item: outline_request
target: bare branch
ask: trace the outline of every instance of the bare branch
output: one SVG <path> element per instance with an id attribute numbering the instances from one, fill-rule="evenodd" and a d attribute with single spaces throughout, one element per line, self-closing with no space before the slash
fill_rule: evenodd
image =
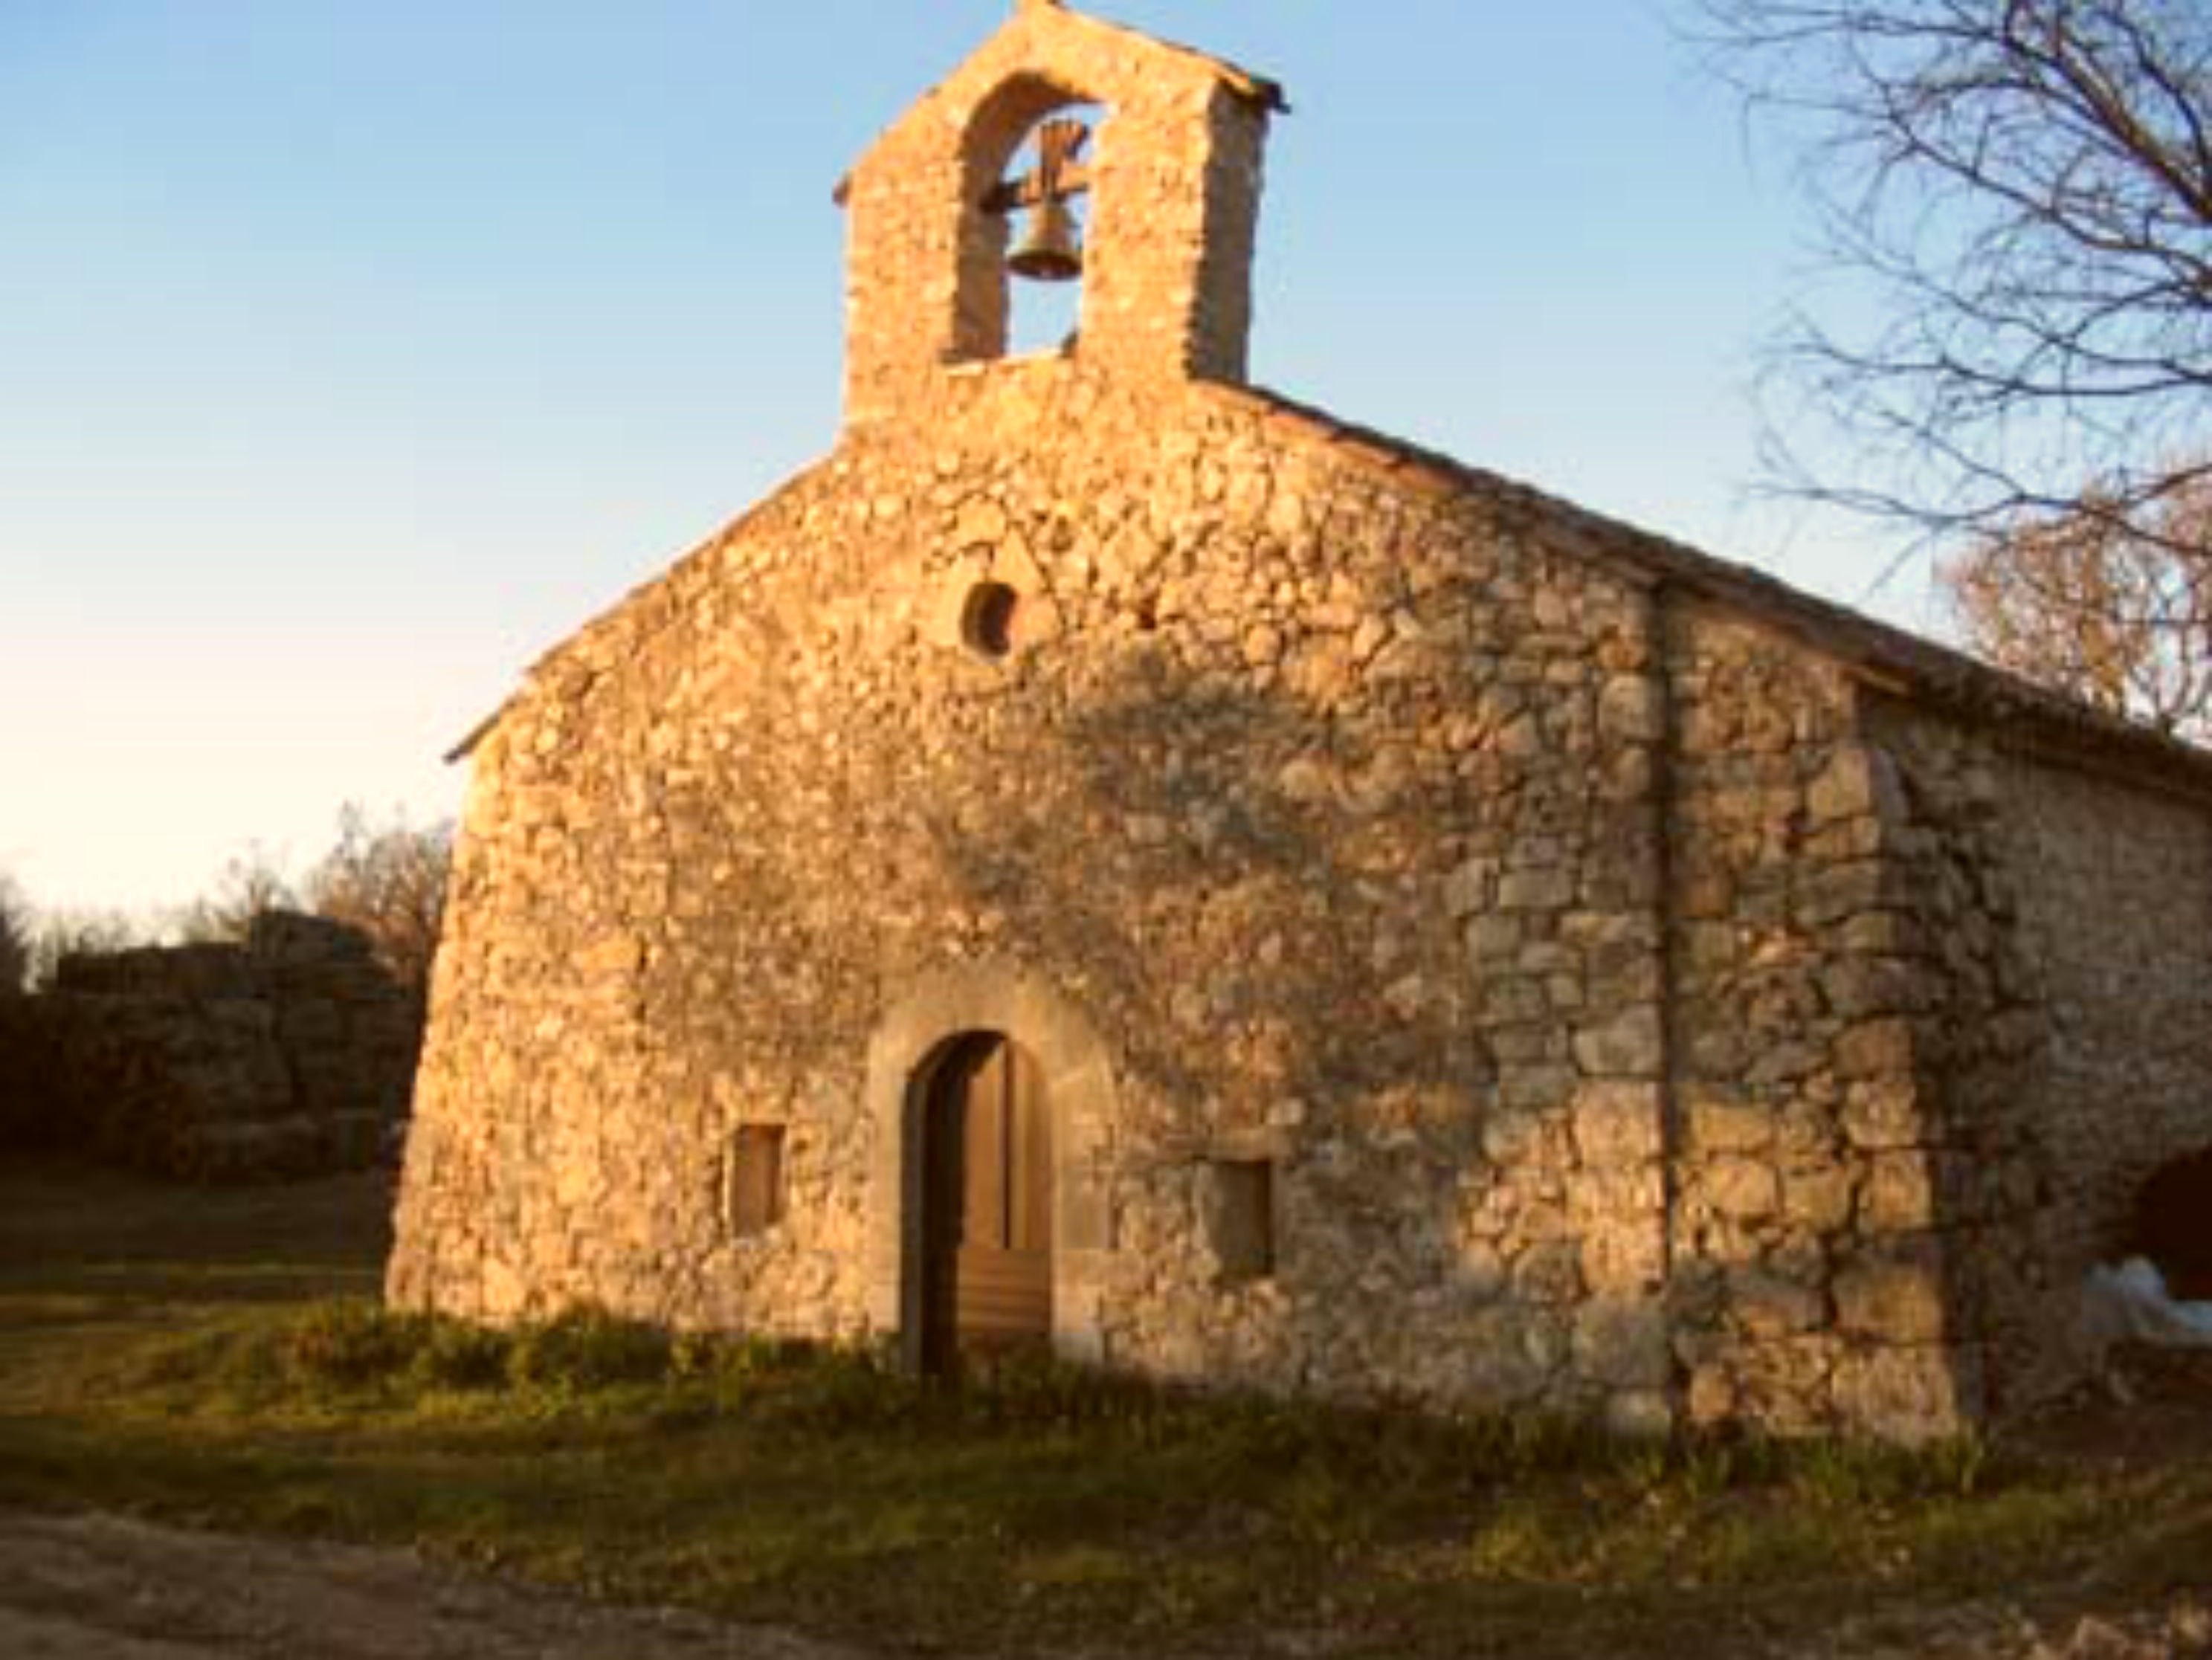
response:
<path id="1" fill-rule="evenodd" d="M 1880 303 L 1873 322 L 1847 327 L 1801 316 L 1778 342 L 1767 378 L 1769 404 L 1796 455 L 1821 454 L 1822 466 L 1785 476 L 1785 487 L 1887 518 L 1923 542 L 2078 505 L 2087 478 L 2128 512 L 2167 488 L 2164 458 L 2199 444 L 2212 411 L 2212 11 L 2192 0 L 1703 0 L 1719 66 L 1801 145 L 1802 176 L 1834 270 L 1868 285 Z M 2156 537 L 2164 521 L 2130 513 L 2137 535 Z"/>

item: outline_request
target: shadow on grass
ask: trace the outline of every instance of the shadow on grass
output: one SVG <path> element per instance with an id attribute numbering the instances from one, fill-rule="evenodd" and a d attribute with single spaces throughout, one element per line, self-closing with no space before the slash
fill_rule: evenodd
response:
<path id="1" fill-rule="evenodd" d="M 219 1189 L 174 1184 L 70 1163 L 0 1162 L 0 1286 L 32 1282 L 46 1287 L 59 1271 L 132 1273 L 240 1268 L 326 1270 L 350 1280 L 380 1276 L 389 1250 L 392 1194 L 388 1176 L 371 1172 L 298 1183 Z"/>
<path id="2" fill-rule="evenodd" d="M 1358 1493 L 1338 1493 L 1334 1516 L 1313 1511 L 1313 1471 L 1259 1469 L 1201 1433 L 1153 1445 L 1121 1431 L 1087 1437 L 945 1433 L 902 1439 L 763 1436 L 726 1423 L 671 1433 L 642 1421 L 556 1415 L 536 1423 L 430 1413 L 309 1424 L 0 1420 L 0 1501 L 44 1506 L 91 1505 L 259 1532 L 407 1543 L 627 1600 L 674 1601 L 735 1616 L 863 1638 L 897 1629 L 916 1647 L 1026 1651 L 1033 1645 L 1218 1646 L 1265 1630 L 1325 1633 L 1332 1653 L 1718 1653 L 1724 1636 L 1804 1633 L 1874 1598 L 1956 1593 L 1952 1578 L 1886 1555 L 1916 1545 L 1913 1519 L 1839 1521 L 1778 1489 L 1710 1497 L 1683 1514 L 1644 1514 L 1626 1478 L 1538 1479 L 1459 1505 L 1358 1520 Z M 1975 1575 L 2021 1566 L 2021 1554 L 1984 1529 L 1965 1569 Z M 2079 1534 L 2089 1518 L 2069 1501 L 2051 1518 Z"/>
<path id="3" fill-rule="evenodd" d="M 2025 1471 L 1995 1474 L 1972 1458 L 1750 1445 L 1618 1447 L 1573 1430 L 1176 1395 L 1050 1367 L 1010 1372 L 962 1390 L 926 1388 L 883 1372 L 866 1356 L 782 1345 L 704 1344 L 592 1316 L 496 1338 L 362 1307 L 327 1305 L 295 1312 L 243 1311 L 104 1354 L 105 1372 L 52 1380 L 46 1409 L 0 1415 L 0 1503 L 117 1507 L 251 1531 L 405 1543 L 623 1599 L 667 1601 L 862 1639 L 896 1629 L 917 1645 L 976 1650 L 1249 1648 L 1256 1630 L 1323 1633 L 1330 1652 L 1420 1655 L 1493 1648 L 1528 1654 L 1718 1652 L 1716 1633 L 1804 1633 L 1873 1598 L 1910 1602 L 2079 1556 L 2114 1493 Z M 468 1387 L 438 1382 L 443 1345 L 459 1336 L 476 1370 Z"/>
<path id="4" fill-rule="evenodd" d="M 374 1282 L 381 1256 L 381 1191 L 368 1183 L 206 1195 L 99 1177 L 79 1190 L 51 1178 L 27 1211 L 7 1208 L 27 1184 L 10 1174 L 0 1195 L 0 1505 L 120 1510 L 221 1529 L 406 1545 L 620 1599 L 672 1602 L 921 1651 L 1254 1652 L 1273 1638 L 1336 1656 L 1715 1654 L 1822 1640 L 1845 1617 L 1877 1613 L 1905 1628 L 1996 1583 L 2022 1599 L 2086 1584 L 2114 1598 L 2185 1583 L 2212 1558 L 2212 1466 L 2202 1457 L 2130 1467 L 1997 1460 L 1972 1445 L 1907 1457 L 1856 1447 L 1717 1442 L 1625 1448 L 1571 1426 L 1195 1397 L 1053 1366 L 1013 1367 L 957 1390 L 917 1386 L 862 1354 L 679 1336 L 591 1315 L 493 1334 L 325 1297 Z"/>
<path id="5" fill-rule="evenodd" d="M 35 1319 L 39 1304 L 60 1297 L 81 1305 L 90 1318 L 110 1318 L 180 1305 L 200 1306 L 240 1304 L 295 1306 L 304 1301 L 336 1295 L 373 1296 L 379 1291 L 380 1275 L 373 1269 L 350 1269 L 316 1264 L 264 1263 L 228 1265 L 153 1264 L 121 1261 L 63 1265 L 41 1270 L 0 1272 L 0 1319 L 15 1325 L 19 1309 Z"/>

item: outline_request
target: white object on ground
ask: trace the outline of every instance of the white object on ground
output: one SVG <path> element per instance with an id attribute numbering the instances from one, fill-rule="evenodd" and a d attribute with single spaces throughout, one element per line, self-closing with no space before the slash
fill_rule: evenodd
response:
<path id="1" fill-rule="evenodd" d="M 2212 1302 L 2180 1302 L 2171 1297 L 2160 1270 L 2147 1259 L 2134 1257 L 2117 1266 L 2095 1268 L 2084 1281 L 2077 1323 L 2078 1353 L 2090 1372 L 2112 1385 L 2118 1382 L 2107 1370 L 2111 1349 L 2124 1342 L 2139 1342 L 2159 1347 L 2212 1349 Z"/>

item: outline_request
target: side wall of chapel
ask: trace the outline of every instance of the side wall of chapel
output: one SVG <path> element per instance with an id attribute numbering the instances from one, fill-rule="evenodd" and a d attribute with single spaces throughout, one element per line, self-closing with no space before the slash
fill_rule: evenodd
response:
<path id="1" fill-rule="evenodd" d="M 2031 1406 L 2078 1382 L 2082 1357 L 2071 1344 L 2081 1283 L 2090 1268 L 2129 1249 L 2132 1197 L 2143 1178 L 2164 1161 L 2212 1144 L 2212 801 L 2201 784 L 2132 766 L 2098 748 L 2037 746 L 2033 728 L 1951 719 L 1908 700 L 1883 699 L 1873 715 L 1883 748 L 1895 761 L 1904 826 L 1897 843 L 1917 904 L 1909 947 L 1925 983 L 1915 1028 L 1931 1102 L 1921 1128 L 1924 1176 L 1914 1196 L 1950 1263 L 1948 1295 L 1954 1326 L 1974 1345 L 1991 1410 Z"/>

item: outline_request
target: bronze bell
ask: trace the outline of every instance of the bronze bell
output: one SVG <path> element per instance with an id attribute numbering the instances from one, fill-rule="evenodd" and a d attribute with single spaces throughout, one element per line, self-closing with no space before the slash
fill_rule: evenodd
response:
<path id="1" fill-rule="evenodd" d="M 1009 269 L 1018 276 L 1035 281 L 1058 282 L 1079 279 L 1085 267 L 1079 225 L 1066 199 L 1048 195 L 1036 205 L 1025 236 L 1008 257 Z"/>

